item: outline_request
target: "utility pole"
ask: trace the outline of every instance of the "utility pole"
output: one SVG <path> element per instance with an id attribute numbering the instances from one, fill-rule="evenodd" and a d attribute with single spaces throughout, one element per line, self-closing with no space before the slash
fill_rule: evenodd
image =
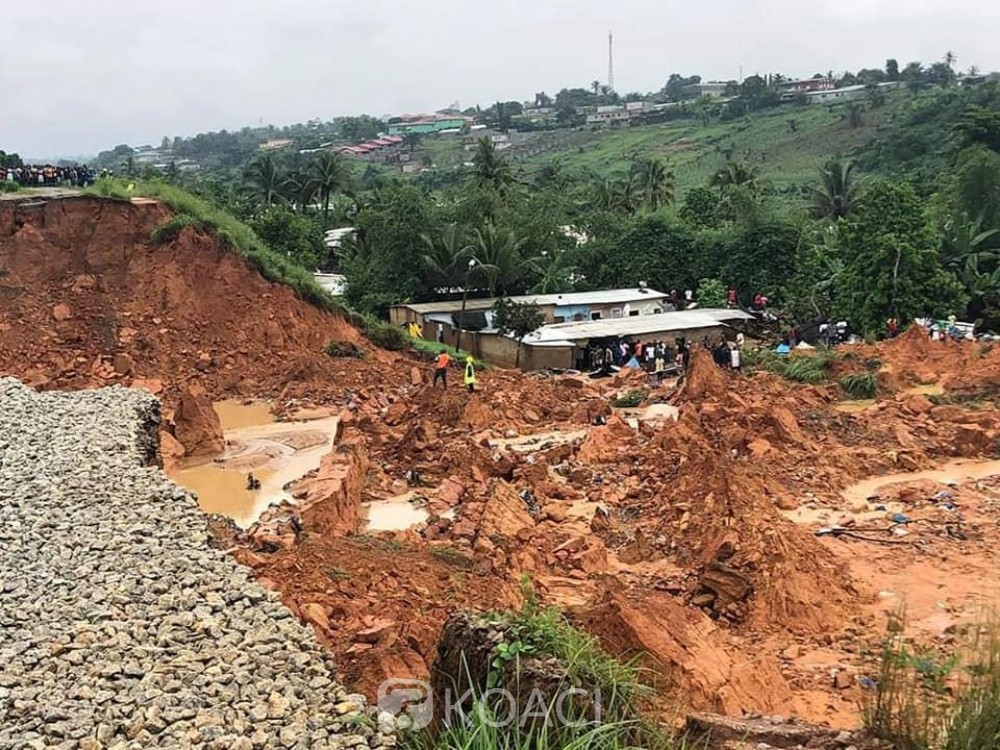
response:
<path id="1" fill-rule="evenodd" d="M 614 91 L 614 79 L 613 56 L 613 36 L 611 30 L 609 30 L 608 37 L 608 86 L 611 91 Z"/>

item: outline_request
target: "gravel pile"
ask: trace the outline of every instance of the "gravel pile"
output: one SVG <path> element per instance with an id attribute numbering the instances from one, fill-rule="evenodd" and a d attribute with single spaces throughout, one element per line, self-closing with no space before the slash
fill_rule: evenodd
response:
<path id="1" fill-rule="evenodd" d="M 246 750 L 253 748 L 390 748 L 396 738 L 379 733 L 361 696 L 348 695 L 334 679 L 333 665 L 308 630 L 226 553 L 209 547 L 204 519 L 193 498 L 149 464 L 159 406 L 147 393 L 118 387 L 90 392 L 37 394 L 11 379 L 0 379 L 0 676 L 0 748 L 118 748 L 189 747 Z"/>

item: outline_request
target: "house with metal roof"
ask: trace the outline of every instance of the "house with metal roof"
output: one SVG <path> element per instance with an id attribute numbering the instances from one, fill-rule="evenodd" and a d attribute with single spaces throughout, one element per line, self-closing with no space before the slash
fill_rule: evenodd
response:
<path id="1" fill-rule="evenodd" d="M 673 342 L 677 338 L 696 340 L 716 338 L 753 319 L 752 315 L 737 309 L 699 309 L 674 311 L 665 294 L 654 290 L 634 288 L 581 293 L 511 297 L 516 302 L 537 304 L 547 323 L 526 337 L 521 345 L 520 364 L 523 369 L 585 369 L 589 349 L 617 340 Z M 492 311 L 496 298 L 467 300 L 463 317 L 461 300 L 394 306 L 389 317 L 397 326 L 418 322 L 425 338 L 455 345 L 460 327 L 462 347 L 482 359 L 503 366 L 513 366 L 517 358 L 518 343 L 513 337 L 501 335 L 494 327 Z"/>

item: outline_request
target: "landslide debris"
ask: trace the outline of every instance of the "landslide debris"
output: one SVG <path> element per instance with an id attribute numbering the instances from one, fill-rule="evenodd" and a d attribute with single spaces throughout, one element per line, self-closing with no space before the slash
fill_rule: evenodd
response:
<path id="1" fill-rule="evenodd" d="M 341 317 L 304 302 L 287 286 L 267 281 L 240 256 L 212 236 L 187 228 L 168 244 L 152 244 L 149 234 L 170 212 L 156 201 L 125 202 L 77 196 L 38 203 L 0 202 L 0 373 L 19 377 L 35 387 L 76 389 L 118 384 L 144 387 L 174 404 L 190 382 L 200 384 L 216 401 L 229 395 L 255 397 L 343 396 L 345 389 L 396 379 L 396 355 L 379 352 L 376 367 L 350 358 L 333 359 L 322 352 L 331 340 L 354 344 L 364 341 L 362 335 Z"/>
<path id="2" fill-rule="evenodd" d="M 0 503 L 4 511 L 0 544 L 0 747 L 141 747 L 250 748 L 302 746 L 328 748 L 389 746 L 394 739 L 373 729 L 363 697 L 349 695 L 336 681 L 332 659 L 305 627 L 229 555 L 207 546 L 205 520 L 193 499 L 153 467 L 158 404 L 148 393 L 123 387 L 75 393 L 35 393 L 13 379 L 0 379 Z"/>

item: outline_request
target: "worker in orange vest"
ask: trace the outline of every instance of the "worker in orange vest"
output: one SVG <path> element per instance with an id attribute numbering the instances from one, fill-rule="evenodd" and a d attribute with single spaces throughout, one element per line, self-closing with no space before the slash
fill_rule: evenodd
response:
<path id="1" fill-rule="evenodd" d="M 433 378 L 432 387 L 435 387 L 439 379 L 442 383 L 442 387 L 447 389 L 446 377 L 447 369 L 450 363 L 450 357 L 446 350 L 442 349 L 435 361 L 435 370 Z"/>

